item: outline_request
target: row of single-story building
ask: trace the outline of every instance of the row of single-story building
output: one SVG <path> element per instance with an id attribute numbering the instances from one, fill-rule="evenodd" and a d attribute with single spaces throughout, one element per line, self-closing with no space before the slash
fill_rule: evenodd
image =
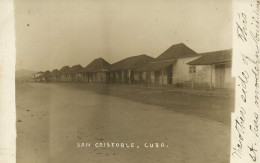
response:
<path id="1" fill-rule="evenodd" d="M 34 81 L 61 82 L 91 82 L 100 83 L 123 84 L 139 84 L 162 85 L 174 85 L 184 87 L 193 87 L 216 88 L 234 88 L 234 79 L 231 75 L 232 49 L 210 52 L 198 54 L 181 42 L 180 44 L 173 45 L 156 58 L 154 58 L 144 54 L 136 56 L 132 56 L 111 64 L 102 58 L 95 59 L 85 67 L 79 65 L 75 65 L 71 67 L 67 66 L 62 67 L 60 70 L 56 69 L 52 71 L 39 72 L 33 75 Z"/>

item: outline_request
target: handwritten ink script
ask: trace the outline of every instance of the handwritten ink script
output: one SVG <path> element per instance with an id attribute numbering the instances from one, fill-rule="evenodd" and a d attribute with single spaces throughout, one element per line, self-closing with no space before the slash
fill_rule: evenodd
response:
<path id="1" fill-rule="evenodd" d="M 259 115 L 260 111 L 259 104 L 259 62 L 260 64 L 259 55 L 259 44 L 260 40 L 259 31 L 259 10 L 260 0 L 245 1 L 247 2 L 237 1 L 233 3 L 237 6 L 235 13 L 234 24 L 234 37 L 233 35 L 234 43 L 234 51 L 233 55 L 236 57 L 239 65 L 238 69 L 236 73 L 236 105 L 235 111 L 232 115 L 232 122 L 231 126 L 232 132 L 231 155 L 231 163 L 236 163 L 243 162 L 252 163 L 260 161 L 258 156 L 259 150 Z"/>

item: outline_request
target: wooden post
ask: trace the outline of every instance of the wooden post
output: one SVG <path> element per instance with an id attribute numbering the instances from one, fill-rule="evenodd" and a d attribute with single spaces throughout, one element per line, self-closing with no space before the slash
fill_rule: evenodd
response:
<path id="1" fill-rule="evenodd" d="M 131 70 L 129 68 L 128 72 L 129 70 L 128 76 L 129 74 L 129 83 L 127 84 L 131 84 Z"/>
<path id="2" fill-rule="evenodd" d="M 163 85 L 163 67 L 161 72 L 162 82 L 162 87 Z"/>
<path id="3" fill-rule="evenodd" d="M 191 73 L 192 77 L 192 90 L 194 88 L 194 84 L 193 77 L 193 72 Z"/>
<path id="4" fill-rule="evenodd" d="M 115 78 L 115 82 L 117 85 L 117 70 L 116 73 Z"/>
<path id="5" fill-rule="evenodd" d="M 210 65 L 210 91 L 212 88 L 212 65 Z"/>
<path id="6" fill-rule="evenodd" d="M 150 84 L 152 84 L 152 80 L 151 75 L 152 77 L 152 71 L 150 71 L 150 77 L 149 75 L 150 80 Z"/>
<path id="7" fill-rule="evenodd" d="M 121 76 L 122 77 L 118 76 L 120 83 L 125 83 L 124 77 L 125 79 L 124 75 L 124 71 L 122 69 Z M 120 78 L 119 79 L 119 77 L 120 77 Z"/>

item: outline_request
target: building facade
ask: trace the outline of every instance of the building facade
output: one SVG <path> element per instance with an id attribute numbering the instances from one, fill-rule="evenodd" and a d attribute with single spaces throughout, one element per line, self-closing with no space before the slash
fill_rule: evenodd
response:
<path id="1" fill-rule="evenodd" d="M 211 52 L 203 53 L 202 52 L 201 57 L 188 63 L 188 65 L 190 65 L 189 77 L 194 87 L 215 88 L 219 88 L 234 89 L 235 80 L 232 76 L 232 50 L 230 49 L 228 50 L 224 50 Z"/>

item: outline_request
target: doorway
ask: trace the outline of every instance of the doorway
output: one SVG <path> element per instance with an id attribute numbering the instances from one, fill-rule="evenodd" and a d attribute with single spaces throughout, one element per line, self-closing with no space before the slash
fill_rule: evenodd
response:
<path id="1" fill-rule="evenodd" d="M 168 68 L 167 66 L 167 84 L 172 84 L 172 75 L 173 77 L 172 72 L 172 66 L 171 64 Z"/>
<path id="2" fill-rule="evenodd" d="M 216 84 L 216 88 L 224 88 L 225 86 L 225 65 L 223 64 L 219 64 L 221 65 L 215 65 L 215 73 L 216 71 L 215 76 Z"/>

